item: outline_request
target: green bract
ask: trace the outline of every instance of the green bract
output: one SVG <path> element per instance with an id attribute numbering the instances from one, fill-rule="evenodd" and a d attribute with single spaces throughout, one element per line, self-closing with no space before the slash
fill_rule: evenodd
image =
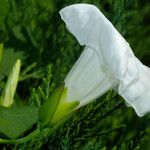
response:
<path id="1" fill-rule="evenodd" d="M 78 101 L 68 102 L 66 101 L 67 89 L 68 88 L 64 88 L 64 84 L 60 86 L 51 94 L 50 98 L 43 104 L 44 105 L 40 108 L 39 113 L 39 117 L 42 122 L 43 125 L 48 125 L 52 126 L 56 124 L 60 121 L 68 114 L 72 112 L 79 104 L 79 102 Z"/>
<path id="2" fill-rule="evenodd" d="M 61 86 L 60 86 L 54 91 L 46 102 L 41 107 L 39 111 L 39 117 L 43 124 L 44 125 L 48 124 L 52 118 L 57 108 L 59 101 L 61 97 L 62 91 L 63 93 L 64 85 L 63 85 Z"/>
<path id="3" fill-rule="evenodd" d="M 51 125 L 55 125 L 55 124 L 63 119 L 66 115 L 70 113 L 74 110 L 76 109 L 79 104 L 79 101 L 74 101 L 70 102 L 66 101 L 67 93 L 68 89 L 67 91 L 67 87 L 66 89 L 65 87 L 62 93 L 61 97 L 59 101 L 59 103 L 57 107 L 57 109 L 54 115 L 53 116 L 52 120 L 50 121 Z"/>

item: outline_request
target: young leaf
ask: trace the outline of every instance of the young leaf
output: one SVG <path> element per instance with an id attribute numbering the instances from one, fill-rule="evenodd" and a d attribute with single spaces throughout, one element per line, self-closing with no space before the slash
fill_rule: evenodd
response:
<path id="1" fill-rule="evenodd" d="M 6 86 L 3 93 L 2 94 L 1 101 L 1 105 L 6 107 L 10 107 L 13 103 L 13 100 L 16 89 L 18 82 L 20 70 L 21 63 L 19 59 L 18 59 L 15 64 L 13 68 L 11 73 L 10 74 L 8 78 L 8 80 L 6 84 Z"/>
<path id="2" fill-rule="evenodd" d="M 62 93 L 64 89 L 64 83 L 63 85 L 58 87 L 51 95 L 47 101 L 42 105 L 39 111 L 39 117 L 43 124 L 44 125 L 48 124 L 52 118 L 56 110 L 61 97 Z"/>
<path id="3" fill-rule="evenodd" d="M 1 106 L 0 107 L 0 132 L 4 134 L 10 138 L 16 138 L 26 131 L 31 128 L 31 126 L 37 122 L 38 118 L 38 109 L 34 106 L 26 106 L 18 108 L 8 108 Z"/>

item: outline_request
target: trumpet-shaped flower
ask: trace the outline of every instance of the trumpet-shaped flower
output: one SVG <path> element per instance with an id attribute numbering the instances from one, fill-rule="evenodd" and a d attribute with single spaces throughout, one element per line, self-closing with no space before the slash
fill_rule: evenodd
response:
<path id="1" fill-rule="evenodd" d="M 67 98 L 68 101 L 72 101 L 76 100 L 80 101 L 80 107 L 99 97 L 110 89 L 114 89 L 134 108 L 136 112 L 139 116 L 143 116 L 145 113 L 150 112 L 150 69 L 142 64 L 135 56 L 130 47 L 128 43 L 115 28 L 112 24 L 101 12 L 98 8 L 92 5 L 88 4 L 76 4 L 63 8 L 60 12 L 61 17 L 66 24 L 67 29 L 73 34 L 81 45 L 85 45 L 85 48 L 81 55 L 71 70 L 68 74 L 65 80 L 65 85 L 68 89 Z"/>

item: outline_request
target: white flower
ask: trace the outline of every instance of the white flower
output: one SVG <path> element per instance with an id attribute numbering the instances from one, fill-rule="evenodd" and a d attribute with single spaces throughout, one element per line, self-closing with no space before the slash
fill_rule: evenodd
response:
<path id="1" fill-rule="evenodd" d="M 102 14 L 98 8 L 92 5 L 86 4 L 76 4 L 64 8 L 60 12 L 61 17 L 64 21 L 68 30 L 75 36 L 80 44 L 86 46 L 80 57 L 66 77 L 65 82 L 66 87 L 68 87 L 68 101 L 79 100 L 81 105 L 84 105 L 92 100 L 97 98 L 106 92 L 110 89 L 116 89 L 119 94 L 134 108 L 136 112 L 139 116 L 143 116 L 145 113 L 150 112 L 150 69 L 142 64 L 134 55 L 128 43 L 127 42 L 114 27 L 110 21 Z"/>

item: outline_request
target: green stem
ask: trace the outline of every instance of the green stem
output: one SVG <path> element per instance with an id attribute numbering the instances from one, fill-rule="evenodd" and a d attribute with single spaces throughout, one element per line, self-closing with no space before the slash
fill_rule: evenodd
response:
<path id="1" fill-rule="evenodd" d="M 18 139 L 1 139 L 0 137 L 0 143 L 5 144 L 19 144 L 24 143 L 30 140 L 35 137 L 36 137 L 41 133 L 40 130 L 41 129 L 37 129 L 30 134 L 25 137 Z"/>

